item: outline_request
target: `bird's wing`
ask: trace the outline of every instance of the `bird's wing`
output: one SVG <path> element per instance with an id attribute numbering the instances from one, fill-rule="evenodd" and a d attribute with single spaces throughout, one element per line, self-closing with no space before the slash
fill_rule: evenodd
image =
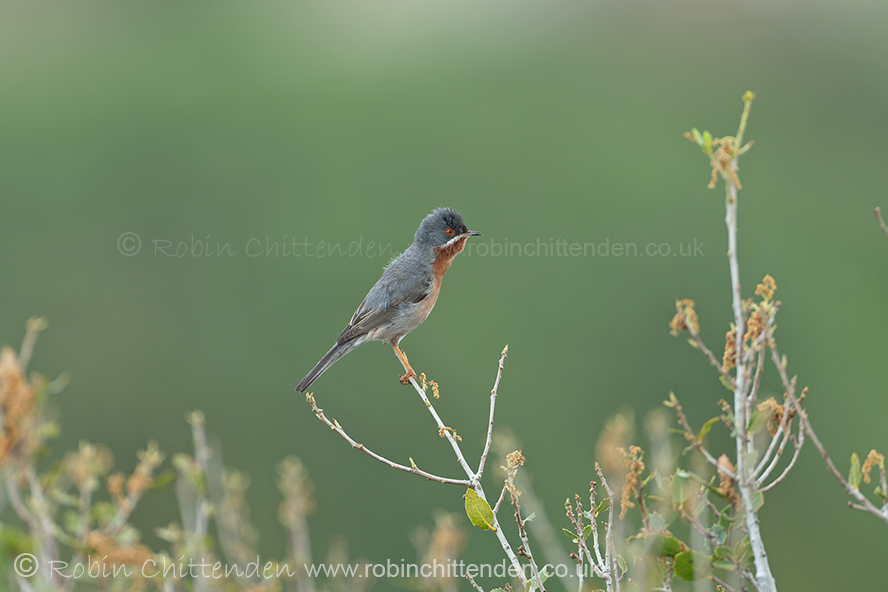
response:
<path id="1" fill-rule="evenodd" d="M 419 303 L 428 296 L 431 291 L 431 278 L 421 281 L 398 282 L 396 277 L 390 277 L 388 282 L 380 281 L 367 295 L 338 339 L 337 343 L 342 344 L 367 333 L 391 321 L 397 314 L 400 308 L 406 305 Z M 386 290 L 382 294 L 380 285 L 386 285 Z"/>

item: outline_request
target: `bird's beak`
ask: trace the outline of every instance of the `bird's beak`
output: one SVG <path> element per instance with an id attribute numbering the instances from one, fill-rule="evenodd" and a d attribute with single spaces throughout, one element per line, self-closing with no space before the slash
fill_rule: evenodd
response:
<path id="1" fill-rule="evenodd" d="M 475 231 L 468 231 L 466 232 L 461 234 L 460 236 L 466 236 L 464 237 L 475 236 L 481 236 L 482 234 L 481 232 Z"/>

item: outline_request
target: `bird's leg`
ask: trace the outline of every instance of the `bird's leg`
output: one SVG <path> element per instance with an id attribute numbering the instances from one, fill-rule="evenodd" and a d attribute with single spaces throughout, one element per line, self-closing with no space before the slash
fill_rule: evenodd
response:
<path id="1" fill-rule="evenodd" d="M 393 347 L 396 354 L 399 358 L 407 371 L 406 375 L 399 375 L 399 379 L 402 384 L 406 385 L 410 384 L 410 378 L 416 379 L 416 374 L 410 365 L 405 354 L 399 347 L 397 343 L 392 343 Z"/>

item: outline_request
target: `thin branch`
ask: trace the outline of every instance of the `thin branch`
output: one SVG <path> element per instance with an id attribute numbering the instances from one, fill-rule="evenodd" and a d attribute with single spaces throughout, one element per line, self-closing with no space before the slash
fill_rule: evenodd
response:
<path id="1" fill-rule="evenodd" d="M 590 526 L 594 534 L 593 541 L 596 553 L 599 558 L 600 566 L 592 557 L 589 549 L 585 542 L 582 505 L 579 496 L 576 496 L 576 513 L 574 511 L 568 498 L 565 502 L 566 514 L 572 524 L 577 535 L 576 540 L 579 552 L 578 556 L 572 553 L 570 557 L 578 561 L 578 568 L 577 573 L 579 581 L 578 592 L 583 591 L 584 573 L 583 562 L 585 558 L 594 575 L 605 580 L 608 588 L 613 589 L 608 576 L 602 569 L 603 563 L 600 559 L 600 551 L 598 547 L 598 541 L 595 512 L 596 507 L 595 498 L 595 481 L 590 483 Z"/>
<path id="2" fill-rule="evenodd" d="M 564 536 L 560 527 L 556 530 L 549 518 L 545 506 L 540 500 L 535 491 L 526 471 L 520 471 L 515 475 L 514 482 L 517 488 L 522 492 L 521 499 L 522 507 L 527 514 L 535 514 L 534 519 L 527 524 L 529 534 L 533 537 L 536 548 L 547 564 L 554 566 L 569 564 L 570 559 L 564 545 Z M 505 457 L 510 452 L 521 449 L 519 442 L 513 437 L 499 432 L 494 440 L 491 453 L 496 456 Z M 575 587 L 574 574 L 570 573 L 557 574 L 566 590 Z"/>
<path id="3" fill-rule="evenodd" d="M 728 253 L 731 283 L 732 304 L 735 328 L 736 373 L 734 399 L 736 441 L 736 473 L 739 477 L 736 481 L 746 512 L 746 528 L 748 533 L 756 571 L 756 581 L 761 592 L 776 592 L 776 583 L 771 571 L 762 537 L 757 513 L 751 510 L 754 481 L 746 464 L 749 416 L 746 412 L 747 406 L 746 364 L 743 348 L 745 332 L 737 248 L 738 212 L 738 183 L 734 174 L 738 167 L 739 155 L 734 154 L 730 164 L 730 175 L 725 175 L 726 195 L 726 214 L 725 221 L 728 233 Z M 739 150 L 745 129 L 751 103 L 751 94 L 748 101 L 744 95 L 744 108 L 736 141 Z"/>
<path id="4" fill-rule="evenodd" d="M 477 592 L 484 592 L 483 588 L 482 588 L 477 584 L 472 576 L 467 574 L 466 577 Z"/>
<path id="5" fill-rule="evenodd" d="M 756 480 L 756 485 L 761 486 L 774 469 L 775 469 L 781 458 L 787 443 L 792 436 L 789 430 L 775 434 L 775 439 L 780 438 L 780 444 L 769 464 L 762 474 Z M 752 476 L 755 477 L 755 473 L 754 470 Z M 780 437 L 782 433 L 782 439 Z"/>
<path id="6" fill-rule="evenodd" d="M 574 527 L 574 532 L 578 533 L 576 539 L 578 547 L 579 554 L 575 555 L 571 552 L 570 558 L 576 557 L 579 568 L 577 571 L 578 581 L 577 592 L 583 592 L 584 584 L 584 571 L 583 564 L 584 556 L 588 555 L 588 550 L 585 543 L 584 530 L 582 519 L 582 508 L 579 496 L 576 496 L 576 500 L 577 508 L 576 515 L 573 513 L 569 498 L 565 502 L 566 513 Z M 594 501 L 594 482 L 592 482 L 591 509 L 593 513 L 595 508 Z M 590 561 L 590 564 L 594 571 L 597 571 L 595 564 Z M 595 519 L 594 514 L 590 520 L 594 526 Z"/>
<path id="7" fill-rule="evenodd" d="M 392 468 L 415 474 L 425 478 L 428 480 L 448 484 L 460 485 L 467 487 L 471 487 L 471 482 L 467 480 L 463 480 L 440 477 L 422 470 L 415 466 L 409 467 L 390 460 L 374 452 L 363 445 L 357 442 L 349 436 L 335 419 L 332 421 L 326 417 L 322 409 L 317 406 L 315 398 L 312 393 L 306 395 L 307 401 L 318 418 L 347 441 L 352 447 L 362 451 L 373 458 Z"/>
<path id="8" fill-rule="evenodd" d="M 800 419 L 812 442 L 819 452 L 826 463 L 827 467 L 849 496 L 853 497 L 859 504 L 849 504 L 853 508 L 868 512 L 888 523 L 888 507 L 883 511 L 878 508 L 856 488 L 846 481 L 835 465 L 814 431 L 809 418 L 796 397 L 794 390 L 783 365 L 775 344 L 772 339 L 770 346 L 773 361 L 778 370 L 784 385 L 787 390 L 787 395 L 794 406 Z"/>
<path id="9" fill-rule="evenodd" d="M 4 476 L 4 481 L 9 499 L 20 520 L 27 526 L 30 532 L 35 532 L 39 531 L 39 525 L 36 517 L 28 510 L 21 497 L 19 488 L 14 479 L 12 471 L 7 469 Z"/>
<path id="10" fill-rule="evenodd" d="M 734 385 L 734 379 L 731 375 L 717 359 L 711 351 L 705 344 L 699 334 L 695 329 L 692 323 L 686 314 L 684 321 L 685 321 L 685 326 L 695 342 L 697 346 L 706 356 L 709 360 L 712 366 L 716 368 L 723 377 L 727 379 L 732 386 Z"/>
<path id="11" fill-rule="evenodd" d="M 28 321 L 26 327 L 26 333 L 19 351 L 18 361 L 21 368 L 21 372 L 24 374 L 30 360 L 38 334 L 48 326 L 48 321 L 42 317 L 31 317 Z"/>
<path id="12" fill-rule="evenodd" d="M 88 485 L 88 480 L 83 480 L 79 487 L 79 502 L 78 525 L 75 533 L 76 541 L 85 547 L 84 542 L 89 530 L 92 492 Z M 76 566 L 83 561 L 83 554 L 82 550 L 78 550 L 72 554 L 70 565 Z M 70 578 L 64 585 L 64 589 L 68 592 L 73 591 L 76 582 L 76 578 Z"/>
<path id="13" fill-rule="evenodd" d="M 493 508 L 493 512 L 495 515 L 498 511 L 501 505 L 505 495 L 507 489 L 506 485 L 504 485 L 500 495 L 494 507 Z"/>
<path id="14" fill-rule="evenodd" d="M 58 551 L 56 540 L 57 527 L 52 518 L 52 512 L 47 501 L 33 465 L 27 463 L 24 468 L 24 473 L 29 484 L 32 500 L 36 516 L 41 523 L 43 532 L 45 536 L 44 543 L 46 556 L 48 561 L 53 561 L 58 559 Z"/>
<path id="15" fill-rule="evenodd" d="M 761 348 L 759 352 L 758 358 L 755 364 L 755 372 L 749 394 L 747 398 L 748 400 L 748 409 L 756 401 L 763 373 L 765 348 Z"/>
<path id="16" fill-rule="evenodd" d="M 456 439 L 450 429 L 443 423 L 423 390 L 412 376 L 409 380 L 434 419 L 438 427 L 438 432 L 448 439 L 454 452 L 458 462 L 468 477 L 468 487 L 472 488 L 481 499 L 487 502 L 486 495 L 478 477 L 468 465 Z M 523 572 L 521 564 L 499 524 L 496 514 L 494 514 L 492 528 L 500 543 L 501 547 L 515 570 L 521 586 L 526 586 L 528 581 Z M 408 374 L 410 373 L 404 360 L 397 356 Z"/>
<path id="17" fill-rule="evenodd" d="M 494 422 L 495 403 L 497 396 L 497 392 L 501 378 L 505 359 L 507 358 L 508 346 L 507 344 L 502 351 L 502 355 L 499 361 L 495 383 L 491 391 L 490 400 L 489 422 L 485 446 L 481 457 L 478 470 L 476 474 L 476 478 L 479 482 L 484 470 L 486 461 L 491 447 Z"/>
<path id="18" fill-rule="evenodd" d="M 710 464 L 733 480 L 737 479 L 735 473 L 718 462 L 714 457 L 702 444 L 696 436 L 695 432 L 691 428 L 685 415 L 676 397 L 673 407 L 679 422 L 685 432 L 686 438 L 691 444 L 692 447 L 700 452 Z"/>
<path id="19" fill-rule="evenodd" d="M 876 207 L 874 211 L 876 217 L 878 221 L 880 226 L 888 237 L 888 227 L 883 220 L 880 209 L 879 207 Z"/>
<path id="20" fill-rule="evenodd" d="M 477 482 L 477 476 L 469 466 L 459 446 L 451 428 L 445 425 L 433 407 L 425 392 L 417 382 L 415 378 L 410 377 L 410 384 L 412 384 L 433 417 L 438 427 L 438 433 L 442 435 L 447 439 L 455 453 L 458 462 L 468 477 L 469 477 L 470 487 Z M 405 371 L 409 372 L 406 365 L 405 366 Z"/>
<path id="21" fill-rule="evenodd" d="M 619 592 L 620 588 L 620 576 L 617 575 L 617 553 L 613 538 L 614 510 L 616 503 L 616 499 L 613 492 L 608 485 L 600 466 L 596 464 L 596 471 L 609 498 L 609 510 L 607 527 L 605 539 L 606 550 L 605 557 L 605 568 L 610 573 L 614 586 L 614 591 Z"/>
<path id="22" fill-rule="evenodd" d="M 880 469 L 880 481 L 883 500 L 888 496 L 888 475 L 886 475 L 886 470 L 883 465 Z M 888 500 L 886 500 L 882 508 L 882 512 L 888 513 Z"/>
<path id="23" fill-rule="evenodd" d="M 543 592 L 545 592 L 542 579 L 537 565 L 532 554 L 528 537 L 525 529 L 524 522 L 521 518 L 518 500 L 518 494 L 510 492 L 511 503 L 514 510 L 515 518 L 519 528 L 519 536 L 523 544 L 519 549 L 519 554 L 523 554 L 528 560 L 531 567 L 533 579 L 537 581 L 537 589 Z"/>
<path id="24" fill-rule="evenodd" d="M 719 585 L 723 587 L 726 592 L 735 592 L 735 588 L 734 588 L 719 578 L 711 574 L 708 574 L 707 577 L 714 582 Z"/>
<path id="25" fill-rule="evenodd" d="M 787 428 L 791 416 L 789 408 L 791 404 L 791 400 L 787 397 L 783 409 L 783 415 L 772 439 L 758 467 L 753 470 L 753 477 L 759 477 L 759 483 L 768 475 L 759 476 L 759 474 L 770 460 L 771 455 L 774 451 L 777 442 L 781 441 L 778 457 L 784 448 L 789 431 Z M 794 389 L 796 382 L 796 376 L 790 381 Z"/>
<path id="26" fill-rule="evenodd" d="M 792 439 L 795 447 L 795 451 L 789 463 L 785 468 L 782 473 L 769 484 L 761 488 L 760 491 L 764 493 L 768 491 L 783 480 L 793 468 L 798 458 L 804 442 L 805 434 L 805 429 L 800 422 L 799 431 L 799 437 L 797 440 L 794 436 Z"/>

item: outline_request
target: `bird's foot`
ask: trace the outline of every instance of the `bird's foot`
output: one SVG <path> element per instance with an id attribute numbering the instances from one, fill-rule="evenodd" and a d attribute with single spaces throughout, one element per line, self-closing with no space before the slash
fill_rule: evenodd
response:
<path id="1" fill-rule="evenodd" d="M 399 379 L 401 384 L 408 385 L 410 384 L 410 379 L 416 380 L 417 376 L 412 368 L 404 375 L 399 375 Z"/>

